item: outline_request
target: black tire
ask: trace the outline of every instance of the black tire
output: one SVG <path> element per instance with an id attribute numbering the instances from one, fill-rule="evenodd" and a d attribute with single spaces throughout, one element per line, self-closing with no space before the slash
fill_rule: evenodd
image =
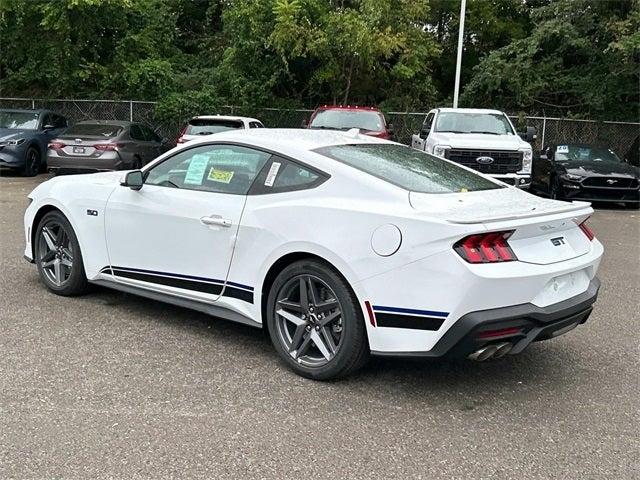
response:
<path id="1" fill-rule="evenodd" d="M 39 150 L 35 146 L 31 146 L 26 149 L 25 155 L 25 164 L 22 170 L 22 174 L 25 176 L 30 177 L 36 176 L 41 170 L 41 156 Z"/>
<path id="2" fill-rule="evenodd" d="M 269 292 L 267 304 L 267 323 L 272 343 L 284 363 L 299 375 L 316 380 L 330 380 L 348 375 L 364 365 L 369 357 L 369 348 L 363 315 L 358 300 L 348 284 L 339 273 L 329 266 L 317 260 L 303 260 L 287 266 L 276 278 Z M 286 287 L 302 278 L 313 278 L 330 289 L 323 289 L 323 293 L 330 292 L 330 297 L 336 301 L 341 314 L 336 318 L 340 328 L 340 339 L 333 357 L 322 365 L 307 365 L 294 358 L 287 347 L 282 324 L 286 323 L 280 315 L 276 314 L 276 303 Z M 335 325 L 325 327 L 335 335 Z M 312 341 L 309 348 L 319 350 Z M 307 313 L 309 321 L 311 321 L 311 314 Z M 327 318 L 333 314 L 327 313 Z M 335 315 L 336 309 L 332 310 Z"/>
<path id="3" fill-rule="evenodd" d="M 64 296 L 76 296 L 85 293 L 88 287 L 88 283 L 85 273 L 82 255 L 78 241 L 71 225 L 63 214 L 56 210 L 46 214 L 38 224 L 34 238 L 34 258 L 40 278 L 48 289 L 54 294 Z M 53 267 L 47 267 L 46 264 L 52 261 L 69 262 L 69 253 L 71 253 L 71 266 L 59 266 L 60 270 L 65 278 L 58 283 L 51 279 L 55 276 Z M 60 248 L 50 249 L 44 232 L 46 227 L 49 237 L 49 241 L 53 240 L 56 245 L 60 244 Z M 62 237 L 59 228 L 63 228 L 64 234 Z M 49 257 L 55 249 L 55 257 Z"/>
<path id="4" fill-rule="evenodd" d="M 557 176 L 553 176 L 551 180 L 549 188 L 549 195 L 551 199 L 559 199 L 561 198 L 560 191 L 561 187 L 560 182 Z"/>

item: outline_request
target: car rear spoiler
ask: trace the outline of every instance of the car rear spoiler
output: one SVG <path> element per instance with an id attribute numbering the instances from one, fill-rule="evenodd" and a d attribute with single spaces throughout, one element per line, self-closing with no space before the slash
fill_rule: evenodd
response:
<path id="1" fill-rule="evenodd" d="M 535 208 L 528 212 L 520 214 L 507 216 L 490 216 L 482 218 L 476 218 L 467 220 L 453 219 L 447 219 L 447 222 L 457 224 L 466 224 L 489 223 L 506 221 L 524 219 L 547 215 L 546 216 L 582 210 L 591 206 L 590 202 L 573 202 L 564 207 L 552 210 L 545 210 L 535 211 Z"/>

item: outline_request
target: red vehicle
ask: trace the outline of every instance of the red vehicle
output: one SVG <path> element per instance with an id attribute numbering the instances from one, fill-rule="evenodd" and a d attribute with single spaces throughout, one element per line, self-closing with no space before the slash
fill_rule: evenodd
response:
<path id="1" fill-rule="evenodd" d="M 313 129 L 348 130 L 354 128 L 360 129 L 361 133 L 378 138 L 389 139 L 393 139 L 393 129 L 392 125 L 387 123 L 383 114 L 379 109 L 371 107 L 347 106 L 329 106 L 325 105 L 316 109 L 313 113 L 308 124 L 303 122 L 303 127 Z"/>

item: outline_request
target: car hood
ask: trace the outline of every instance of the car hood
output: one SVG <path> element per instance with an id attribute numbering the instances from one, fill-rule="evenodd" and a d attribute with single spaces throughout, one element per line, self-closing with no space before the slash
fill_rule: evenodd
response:
<path id="1" fill-rule="evenodd" d="M 479 134 L 462 134 L 439 132 L 434 132 L 433 137 L 436 144 L 444 145 L 448 145 L 454 148 L 509 150 L 526 149 L 531 149 L 530 145 L 522 140 L 518 135 L 501 135 Z"/>
<path id="2" fill-rule="evenodd" d="M 613 175 L 618 176 L 626 176 L 638 178 L 640 174 L 639 168 L 623 162 L 593 161 L 575 161 L 557 162 L 569 173 L 582 176 L 588 176 L 592 175 L 603 176 Z"/>
<path id="3" fill-rule="evenodd" d="M 30 130 L 20 129 L 14 129 L 0 128 L 0 141 L 7 141 L 13 139 L 28 138 L 26 137 L 34 136 L 35 132 Z"/>
<path id="4" fill-rule="evenodd" d="M 461 193 L 433 194 L 410 192 L 409 199 L 412 207 L 422 214 L 437 217 L 452 223 L 459 223 L 464 224 L 492 222 L 534 217 L 584 209 L 590 205 L 586 202 L 567 202 L 541 198 L 528 193 L 514 187 L 504 187 L 506 188 Z"/>

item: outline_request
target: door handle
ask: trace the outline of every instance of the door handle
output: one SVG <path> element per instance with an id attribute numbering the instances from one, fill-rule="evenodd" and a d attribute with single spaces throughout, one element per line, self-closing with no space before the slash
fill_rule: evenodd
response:
<path id="1" fill-rule="evenodd" d="M 221 216 L 217 215 L 212 215 L 210 216 L 205 216 L 200 219 L 201 223 L 208 226 L 214 226 L 231 227 L 233 222 L 229 219 L 226 219 Z"/>

